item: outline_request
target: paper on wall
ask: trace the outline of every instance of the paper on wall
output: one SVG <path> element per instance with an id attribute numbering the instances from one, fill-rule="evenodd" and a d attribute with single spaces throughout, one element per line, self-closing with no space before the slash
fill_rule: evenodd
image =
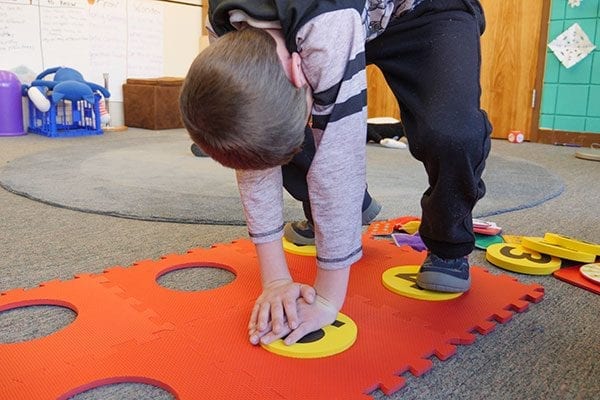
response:
<path id="1" fill-rule="evenodd" d="M 553 51 L 556 56 L 566 68 L 570 68 L 582 60 L 594 50 L 596 46 L 591 42 L 586 34 L 579 25 L 578 23 L 575 23 L 549 43 L 548 47 Z"/>

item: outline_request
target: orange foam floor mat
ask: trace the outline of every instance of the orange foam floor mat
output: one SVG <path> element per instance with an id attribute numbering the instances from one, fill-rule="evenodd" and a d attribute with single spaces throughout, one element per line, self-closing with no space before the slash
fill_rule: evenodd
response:
<path id="1" fill-rule="evenodd" d="M 488 334 L 497 324 L 509 321 L 515 312 L 521 312 L 543 298 L 543 288 L 538 285 L 525 285 L 506 275 L 493 275 L 479 267 L 472 267 L 472 289 L 458 298 L 446 301 L 423 301 L 400 296 L 386 289 L 381 282 L 382 273 L 391 267 L 420 264 L 426 254 L 364 236 L 364 258 L 353 266 L 347 299 L 342 311 L 356 323 L 359 332 L 353 346 L 338 355 L 315 359 L 294 359 L 272 353 L 259 346 L 252 346 L 247 339 L 247 323 L 254 300 L 260 292 L 257 258 L 252 244 L 246 240 L 216 245 L 209 249 L 194 249 L 185 254 L 167 255 L 158 260 L 142 260 L 129 267 L 114 266 L 99 274 L 85 274 L 68 281 L 50 281 L 30 290 L 16 289 L 0 294 L 0 312 L 29 305 L 57 305 L 71 308 L 78 315 L 70 325 L 48 336 L 25 342 L 0 344 L 0 393 L 6 399 L 66 399 L 86 390 L 113 383 L 132 382 L 151 384 L 169 392 L 177 399 L 315 399 L 370 399 L 369 393 L 378 389 L 389 395 L 406 384 L 402 375 L 409 372 L 419 377 L 432 367 L 432 355 L 444 361 L 455 353 L 457 345 L 467 345 L 474 342 L 477 334 Z M 168 290 L 157 283 L 157 278 L 171 271 L 198 267 L 223 268 L 235 274 L 233 282 L 215 289 L 193 292 Z M 315 258 L 288 254 L 289 266 L 296 280 L 311 283 L 315 273 Z"/>

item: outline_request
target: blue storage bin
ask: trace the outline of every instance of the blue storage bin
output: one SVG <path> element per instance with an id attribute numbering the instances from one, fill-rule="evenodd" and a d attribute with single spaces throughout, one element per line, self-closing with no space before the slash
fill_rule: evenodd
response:
<path id="1" fill-rule="evenodd" d="M 95 94 L 96 102 L 92 104 L 84 100 L 75 101 L 61 100 L 55 102 L 49 99 L 51 104 L 50 108 L 47 112 L 43 112 L 37 109 L 30 99 L 28 100 L 29 108 L 29 126 L 28 131 L 34 133 L 50 137 L 71 137 L 91 135 L 99 135 L 103 133 L 101 122 L 101 117 L 99 107 L 99 102 L 102 101 L 100 94 Z"/>

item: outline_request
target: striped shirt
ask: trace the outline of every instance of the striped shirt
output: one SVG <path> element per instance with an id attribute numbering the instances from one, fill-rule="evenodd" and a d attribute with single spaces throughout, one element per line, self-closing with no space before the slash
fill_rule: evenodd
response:
<path id="1" fill-rule="evenodd" d="M 338 269 L 348 267 L 362 257 L 361 233 L 361 211 L 366 182 L 366 80 L 365 43 L 381 34 L 392 19 L 412 10 L 421 0 L 394 0 L 338 1 L 322 2 L 317 7 L 327 4 L 329 8 L 289 21 L 282 17 L 281 10 L 288 10 L 294 1 L 276 1 L 267 2 L 246 1 L 232 2 L 240 5 L 238 9 L 230 0 L 220 2 L 216 0 L 211 2 L 213 10 L 223 3 L 230 7 L 227 13 L 231 27 L 242 22 L 261 28 L 281 27 L 287 35 L 286 42 L 290 51 L 297 51 L 301 57 L 303 70 L 313 90 L 312 128 L 316 146 L 316 153 L 307 176 L 315 233 L 318 267 L 325 269 Z M 264 170 L 237 170 L 236 174 L 250 237 L 257 244 L 281 239 L 283 234 L 283 196 L 281 167 Z M 275 2 L 279 12 L 277 20 L 253 15 L 252 6 L 259 3 L 271 5 Z M 224 26 L 218 26 L 214 31 L 218 34 L 224 33 Z M 212 19 L 213 30 L 217 17 Z M 297 2 L 303 6 L 308 2 Z"/>

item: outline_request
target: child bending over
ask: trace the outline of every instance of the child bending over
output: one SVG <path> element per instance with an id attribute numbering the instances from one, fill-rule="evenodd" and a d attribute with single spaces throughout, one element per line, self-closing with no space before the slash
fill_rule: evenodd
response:
<path id="1" fill-rule="evenodd" d="M 402 120 L 412 155 L 422 162 L 428 174 L 428 188 L 421 199 L 422 219 L 419 233 L 430 251 L 417 277 L 420 288 L 461 293 L 470 287 L 468 254 L 473 250 L 472 209 L 486 191 L 481 177 L 489 151 L 491 126 L 480 106 L 480 61 L 479 38 L 484 28 L 483 10 L 477 0 L 342 0 L 320 1 L 267 0 L 210 0 L 209 5 L 209 29 L 217 39 L 193 61 L 182 90 L 180 104 L 184 122 L 193 141 L 220 164 L 235 169 L 249 233 L 257 249 L 263 290 L 250 315 L 249 341 L 267 344 L 282 337 L 288 345 L 333 322 L 345 299 L 351 265 L 362 257 L 361 231 L 365 211 L 372 204 L 366 190 L 366 64 L 374 64 L 380 68 L 400 105 Z M 288 187 L 303 186 L 296 194 L 308 210 L 317 250 L 317 274 L 312 286 L 292 281 L 280 241 L 284 233 L 282 186 Z M 305 131 L 311 142 L 303 150 Z"/>

